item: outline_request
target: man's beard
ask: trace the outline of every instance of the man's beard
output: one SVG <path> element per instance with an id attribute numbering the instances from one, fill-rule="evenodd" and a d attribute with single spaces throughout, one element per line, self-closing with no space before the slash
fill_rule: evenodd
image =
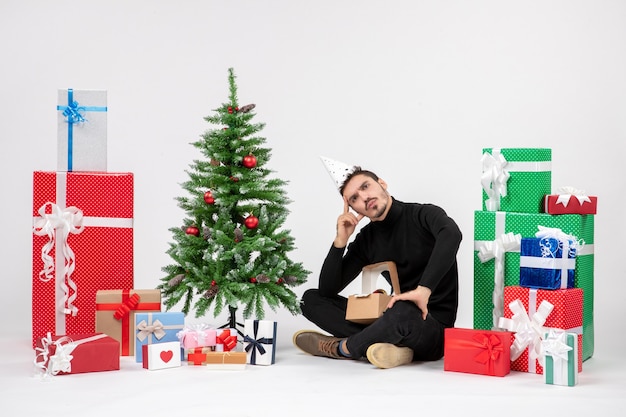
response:
<path id="1" fill-rule="evenodd" d="M 387 205 L 386 201 L 384 202 L 383 202 L 381 206 L 380 206 L 375 207 L 377 208 L 375 215 L 374 215 L 369 218 L 373 219 L 377 219 L 381 217 L 384 213 L 386 209 Z"/>

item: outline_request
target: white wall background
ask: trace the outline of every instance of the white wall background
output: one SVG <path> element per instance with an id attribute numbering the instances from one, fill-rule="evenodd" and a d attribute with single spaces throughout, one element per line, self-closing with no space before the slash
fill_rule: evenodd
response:
<path id="1" fill-rule="evenodd" d="M 256 103 L 256 121 L 268 124 L 263 134 L 273 152 L 269 167 L 289 182 L 290 214 L 287 224 L 299 247 L 291 256 L 313 272 L 307 284 L 297 288 L 298 293 L 316 285 L 319 268 L 334 235 L 335 220 L 343 206 L 318 157 L 324 155 L 372 169 L 388 181 L 392 194 L 401 200 L 439 203 L 459 223 L 465 238 L 459 252 L 461 295 L 458 326 L 472 326 L 473 214 L 481 205 L 480 160 L 482 147 L 548 147 L 553 149 L 553 188 L 570 184 L 600 198 L 596 222 L 596 355 L 617 347 L 624 334 L 615 335 L 625 292 L 623 254 L 625 187 L 624 168 L 626 125 L 626 3 L 618 0 L 570 1 L 471 1 L 312 1 L 110 0 L 105 2 L 24 0 L 3 0 L 0 4 L 0 168 L 2 287 L 0 301 L 4 315 L 2 334 L 30 337 L 32 171 L 56 169 L 56 95 L 59 88 L 108 90 L 109 170 L 135 173 L 135 288 L 155 288 L 167 262 L 168 228 L 180 224 L 183 215 L 173 199 L 182 193 L 179 183 L 186 179 L 185 168 L 200 154 L 189 144 L 210 126 L 202 119 L 227 99 L 227 69 L 234 66 L 238 79 L 240 104 Z M 281 310 L 274 315 L 287 330 L 307 323 Z"/>

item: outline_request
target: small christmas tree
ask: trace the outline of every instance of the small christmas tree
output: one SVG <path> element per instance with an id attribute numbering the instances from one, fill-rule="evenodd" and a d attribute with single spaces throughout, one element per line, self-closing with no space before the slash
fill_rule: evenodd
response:
<path id="1" fill-rule="evenodd" d="M 269 177 L 272 172 L 264 167 L 270 158 L 270 150 L 263 147 L 265 139 L 257 135 L 264 127 L 264 123 L 252 123 L 254 103 L 239 107 L 234 71 L 229 68 L 229 100 L 204 119 L 216 127 L 204 133 L 193 145 L 200 150 L 206 159 L 193 161 L 188 171 L 189 179 L 181 185 L 190 196 L 177 198 L 178 204 L 186 213 L 182 227 L 170 228 L 174 239 L 167 252 L 175 262 L 163 268 L 166 275 L 159 284 L 167 311 L 183 300 L 182 311 L 187 315 L 193 306 L 196 317 L 204 316 L 211 306 L 216 318 L 227 305 L 230 312 L 230 326 L 237 324 L 233 316 L 239 306 L 243 306 L 243 316 L 264 319 L 266 304 L 273 310 L 282 305 L 295 315 L 299 312 L 299 302 L 291 287 L 302 284 L 310 272 L 288 258 L 286 254 L 296 248 L 289 230 L 281 229 L 288 213 L 286 205 L 290 203 L 283 188 L 288 181 Z"/>

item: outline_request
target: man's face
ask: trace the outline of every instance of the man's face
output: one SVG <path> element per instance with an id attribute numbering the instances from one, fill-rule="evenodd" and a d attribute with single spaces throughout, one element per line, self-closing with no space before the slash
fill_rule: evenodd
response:
<path id="1" fill-rule="evenodd" d="M 390 205 L 390 195 L 386 192 L 387 184 L 381 179 L 376 181 L 368 176 L 361 174 L 357 174 L 348 181 L 344 188 L 343 196 L 347 201 L 350 207 L 358 213 L 363 215 L 369 218 L 373 221 L 381 220 L 385 217 Z"/>

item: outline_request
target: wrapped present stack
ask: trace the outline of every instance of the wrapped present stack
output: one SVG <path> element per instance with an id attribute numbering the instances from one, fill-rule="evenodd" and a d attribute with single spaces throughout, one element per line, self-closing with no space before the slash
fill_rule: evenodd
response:
<path id="1" fill-rule="evenodd" d="M 96 295 L 97 291 L 125 288 L 132 289 L 134 284 L 133 265 L 133 206 L 134 188 L 133 173 L 107 172 L 107 91 L 87 91 L 67 89 L 58 91 L 57 171 L 35 171 L 33 177 L 32 345 L 43 351 L 42 343 L 49 347 L 59 346 L 58 337 L 70 337 L 78 346 L 76 352 L 101 346 L 111 338 L 98 336 L 96 330 Z M 69 336 L 80 335 L 79 343 Z M 108 344 L 119 349 L 118 344 Z"/>
<path id="2" fill-rule="evenodd" d="M 239 347 L 238 329 L 216 329 L 206 325 L 185 326 L 185 315 L 181 312 L 162 312 L 161 292 L 157 289 L 134 289 L 133 210 L 134 188 L 133 173 L 107 172 L 107 93 L 103 91 L 59 90 L 58 100 L 57 171 L 34 171 L 33 181 L 32 347 L 35 351 L 35 366 L 46 376 L 60 375 L 120 369 L 120 356 L 135 356 L 135 362 L 150 370 L 180 367 L 181 362 L 221 369 L 244 369 L 247 363 L 254 365 L 272 365 L 275 361 L 276 323 L 260 320 L 245 320 L 245 346 Z"/>
<path id="3" fill-rule="evenodd" d="M 242 349 L 238 350 L 238 330 L 233 328 L 227 329 L 215 329 L 205 325 L 186 326 L 178 335 L 181 345 L 185 350 L 185 359 L 190 366 L 207 366 L 217 369 L 244 369 L 246 364 L 255 365 L 273 365 L 275 361 L 277 322 L 268 320 L 245 319 L 242 343 Z"/>
<path id="4" fill-rule="evenodd" d="M 237 349 L 238 341 L 238 332 L 235 328 L 221 329 L 217 329 L 204 325 L 197 325 L 193 326 L 188 326 L 178 334 L 181 346 L 185 351 L 185 359 L 190 366 L 200 366 L 222 370 L 236 370 L 245 369 L 246 365 L 246 352 Z"/>
<path id="5" fill-rule="evenodd" d="M 482 157 L 482 210 L 475 211 L 474 234 L 474 328 L 486 330 L 510 330 L 515 336 L 511 349 L 511 369 L 529 372 L 543 373 L 543 367 L 534 361 L 541 355 L 544 330 L 553 328 L 578 335 L 580 365 L 593 355 L 594 343 L 593 305 L 594 257 L 594 217 L 597 201 L 572 188 L 564 188 L 552 195 L 551 149 L 542 148 L 485 148 Z"/>
<path id="6" fill-rule="evenodd" d="M 136 339 L 141 339 L 148 329 L 140 336 L 136 335 L 136 318 L 139 313 L 161 312 L 161 294 L 159 290 L 151 289 L 124 289 L 101 289 L 96 292 L 95 301 L 95 331 L 107 334 L 120 342 L 120 356 L 132 356 L 136 354 Z M 153 340 L 152 336 L 146 337 L 142 340 Z M 141 350 L 141 340 L 137 344 Z M 149 330 L 156 331 L 154 326 Z M 171 335 L 167 340 L 171 342 Z"/>

